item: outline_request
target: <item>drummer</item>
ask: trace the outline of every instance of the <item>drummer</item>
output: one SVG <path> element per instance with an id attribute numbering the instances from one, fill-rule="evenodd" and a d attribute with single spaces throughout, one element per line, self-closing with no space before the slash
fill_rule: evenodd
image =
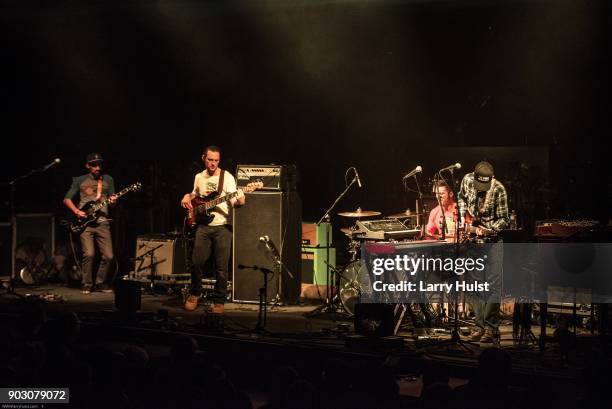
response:
<path id="1" fill-rule="evenodd" d="M 446 226 L 445 237 L 448 239 L 452 239 L 455 233 L 456 209 L 457 205 L 453 193 L 446 183 L 442 180 L 439 180 L 436 184 L 435 189 L 438 195 L 439 201 L 444 209 L 444 212 L 442 212 L 440 205 L 431 210 L 426 228 L 428 236 L 437 238 L 442 235 L 443 220 L 442 222 L 443 213 L 446 220 Z"/>

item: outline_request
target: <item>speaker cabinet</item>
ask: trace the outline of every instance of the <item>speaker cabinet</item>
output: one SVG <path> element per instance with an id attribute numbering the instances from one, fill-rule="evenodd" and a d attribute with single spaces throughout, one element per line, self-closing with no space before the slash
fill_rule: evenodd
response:
<path id="1" fill-rule="evenodd" d="M 34 213 L 30 214 L 17 214 L 15 220 L 14 234 L 12 237 L 14 249 L 12 266 L 15 277 L 19 276 L 22 268 L 27 266 L 29 271 L 35 271 L 37 267 L 41 267 L 47 263 L 53 257 L 55 250 L 55 222 L 54 215 L 50 213 Z"/>
<path id="2" fill-rule="evenodd" d="M 141 290 L 139 281 L 123 280 L 117 280 L 115 284 L 114 299 L 117 310 L 127 315 L 132 314 L 141 309 Z"/>
<path id="3" fill-rule="evenodd" d="M 187 271 L 186 264 L 185 243 L 184 239 L 180 238 L 162 235 L 145 235 L 137 237 L 136 250 L 136 257 L 134 273 L 136 277 L 143 278 L 149 278 L 151 274 L 152 260 L 155 276 L 162 276 L 172 274 L 185 274 Z"/>
<path id="4" fill-rule="evenodd" d="M 233 300 L 239 302 L 259 302 L 259 289 L 264 286 L 264 274 L 260 271 L 244 266 L 255 266 L 275 271 L 268 279 L 267 299 L 270 303 L 277 295 L 282 303 L 293 304 L 298 302 L 301 288 L 301 274 L 300 253 L 302 204 L 298 194 L 294 190 L 285 192 L 254 192 L 246 194 L 246 206 L 235 209 L 233 217 L 234 222 L 233 293 Z M 276 247 L 284 267 L 279 274 L 270 252 L 260 240 L 264 235 L 270 238 L 270 245 Z"/>

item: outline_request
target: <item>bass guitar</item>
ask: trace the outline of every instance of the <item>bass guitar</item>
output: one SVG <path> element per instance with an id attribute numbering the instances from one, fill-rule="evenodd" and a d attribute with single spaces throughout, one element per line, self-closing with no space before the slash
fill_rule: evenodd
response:
<path id="1" fill-rule="evenodd" d="M 69 229 L 75 233 L 81 233 L 89 226 L 96 224 L 100 216 L 102 216 L 101 210 L 112 201 L 108 198 L 102 201 L 96 200 L 85 203 L 80 209 L 82 211 L 86 213 L 86 217 L 79 218 L 69 224 Z M 141 190 L 142 186 L 140 182 L 137 182 L 123 189 L 119 192 L 115 194 L 115 198 L 118 199 L 129 192 Z"/>
<path id="2" fill-rule="evenodd" d="M 235 197 L 239 194 L 240 190 L 235 192 L 220 196 L 218 192 L 214 192 L 205 197 L 196 197 L 191 200 L 192 209 L 188 209 L 185 222 L 187 228 L 193 229 L 199 225 L 207 225 L 215 218 L 211 211 L 220 204 L 228 201 Z M 246 193 L 260 189 L 264 186 L 262 181 L 250 182 L 242 191 Z"/>

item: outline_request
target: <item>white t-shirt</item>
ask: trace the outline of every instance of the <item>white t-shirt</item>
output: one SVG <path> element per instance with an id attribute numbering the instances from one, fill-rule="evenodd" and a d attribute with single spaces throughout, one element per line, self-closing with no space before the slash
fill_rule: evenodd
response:
<path id="1" fill-rule="evenodd" d="M 195 175 L 193 193 L 201 197 L 203 197 L 218 190 L 219 176 L 209 176 L 208 172 L 205 169 L 204 171 Z M 208 225 L 213 226 L 218 226 L 227 224 L 231 224 L 231 217 L 232 215 L 230 207 L 227 202 L 223 202 L 209 212 L 214 216 L 213 221 Z M 237 190 L 235 179 L 228 171 L 225 171 L 222 193 L 220 195 L 230 194 Z"/>

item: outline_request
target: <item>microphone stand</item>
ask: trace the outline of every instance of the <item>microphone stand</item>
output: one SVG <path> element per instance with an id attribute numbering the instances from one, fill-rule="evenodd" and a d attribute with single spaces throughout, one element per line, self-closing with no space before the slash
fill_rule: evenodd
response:
<path id="1" fill-rule="evenodd" d="M 467 352 L 474 353 L 468 346 L 469 345 L 476 347 L 480 346 L 479 345 L 470 341 L 461 340 L 459 332 L 459 327 L 458 304 L 459 294 L 457 290 L 455 290 L 453 302 L 453 327 L 450 339 L 432 344 L 432 346 L 445 345 L 458 345 L 465 349 Z M 460 237 L 458 225 L 459 223 L 459 207 L 457 202 L 455 209 L 455 216 L 456 220 L 455 225 L 453 249 L 454 257 L 458 259 L 460 251 L 459 244 L 460 246 Z M 437 190 L 437 183 L 436 185 L 436 196 L 443 212 L 443 238 L 444 236 L 444 230 L 446 230 L 446 219 Z M 449 193 L 452 193 L 453 197 L 458 197 L 454 192 L 454 180 L 452 180 L 453 185 L 448 185 Z M 446 181 L 441 174 L 441 170 L 437 174 L 440 179 Z"/>
<path id="2" fill-rule="evenodd" d="M 11 231 L 11 268 L 9 286 L 6 292 L 14 294 L 15 274 L 16 263 L 15 256 L 17 242 L 16 233 L 17 235 L 15 198 L 16 194 L 16 185 L 18 181 L 25 179 L 37 173 L 42 173 L 52 167 L 56 162 L 54 162 L 49 166 L 44 166 L 40 168 L 32 169 L 22 175 L 17 177 L 9 182 L 10 190 L 9 204 Z"/>
<path id="3" fill-rule="evenodd" d="M 280 277 L 282 269 L 288 274 L 291 279 L 295 279 L 295 277 L 282 261 L 282 259 L 276 247 L 272 242 L 271 246 L 269 240 L 265 241 L 265 245 L 266 249 L 270 252 L 271 256 L 279 277 Z M 273 300 L 274 302 L 272 308 L 281 304 L 280 295 L 277 293 Z M 267 302 L 267 280 L 266 282 L 266 304 Z M 282 243 L 281 246 L 282 249 Z"/>
<path id="4" fill-rule="evenodd" d="M 305 315 L 308 317 L 316 316 L 322 313 L 334 313 L 338 311 L 332 300 L 333 296 L 333 287 L 331 286 L 330 267 L 329 263 L 331 239 L 330 235 L 331 220 L 330 215 L 335 207 L 357 180 L 357 178 L 353 177 L 352 181 L 348 184 L 342 193 L 337 197 L 333 203 L 325 212 L 316 224 L 316 226 L 320 226 L 323 221 L 326 220 L 326 242 L 326 280 L 327 286 L 326 293 L 326 297 L 323 304 Z"/>
<path id="5" fill-rule="evenodd" d="M 417 198 L 417 202 L 416 211 L 417 215 L 416 219 L 417 225 L 421 230 L 421 238 L 425 238 L 426 234 L 426 223 L 422 223 L 422 217 L 428 213 L 423 199 L 424 198 L 419 181 L 417 177 L 418 172 L 411 176 L 415 179 Z M 414 192 L 414 190 L 408 188 L 407 183 L 407 178 L 403 178 L 404 187 L 407 193 L 408 191 Z"/>
<path id="6" fill-rule="evenodd" d="M 263 286 L 259 290 L 259 301 L 258 320 L 254 331 L 268 333 L 265 329 L 267 322 L 267 301 L 268 279 L 268 275 L 275 273 L 272 270 L 254 265 L 252 266 L 248 266 L 239 266 L 239 268 L 244 269 L 244 268 L 251 269 L 262 272 L 263 274 Z"/>
<path id="7" fill-rule="evenodd" d="M 436 175 L 435 183 L 434 187 L 435 191 L 434 193 L 436 197 L 437 202 L 441 210 L 441 220 L 442 218 L 441 235 L 439 240 L 444 241 L 446 240 L 446 233 L 448 229 L 447 225 L 446 218 L 445 210 L 442 204 L 440 196 L 438 190 L 438 180 L 442 180 L 446 183 L 445 179 L 444 179 L 439 171 Z M 450 185 L 448 189 L 451 189 Z"/>

